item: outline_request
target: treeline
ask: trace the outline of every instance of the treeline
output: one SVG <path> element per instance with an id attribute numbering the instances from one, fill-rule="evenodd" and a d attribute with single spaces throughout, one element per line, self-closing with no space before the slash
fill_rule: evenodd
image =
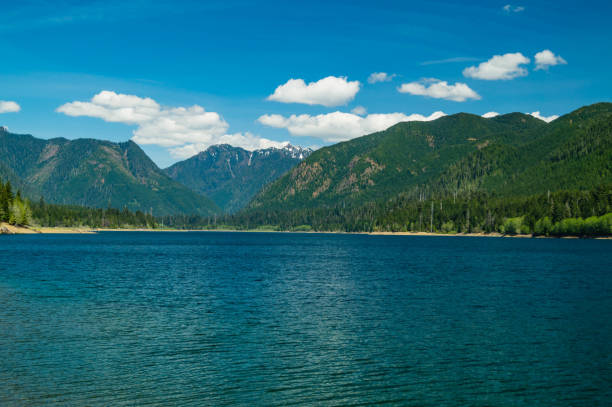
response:
<path id="1" fill-rule="evenodd" d="M 0 179 L 0 221 L 20 226 L 63 227 L 115 228 L 158 228 L 157 218 L 139 211 L 133 212 L 126 209 L 104 208 L 93 208 L 71 205 L 48 204 L 42 199 L 37 202 L 31 202 L 27 199 L 22 198 L 20 191 L 13 193 L 10 182 L 3 183 Z"/>
<path id="2" fill-rule="evenodd" d="M 0 179 L 0 222 L 7 222 L 12 225 L 26 226 L 32 224 L 32 211 L 30 206 L 30 202 L 26 199 L 22 198 L 21 193 L 19 190 L 14 194 L 10 182 L 3 183 Z"/>
<path id="3" fill-rule="evenodd" d="M 50 204 L 41 200 L 33 203 L 22 197 L 19 191 L 13 193 L 11 184 L 0 182 L 0 221 L 22 226 L 114 228 L 236 229 L 241 230 L 263 229 L 268 230 L 370 232 L 498 233 L 509 234 L 528 234 L 548 236 L 612 236 L 612 185 L 603 185 L 589 191 L 564 191 L 528 196 L 499 196 L 482 192 L 451 196 L 426 197 L 422 195 L 415 199 L 413 195 L 401 195 L 384 202 L 373 202 L 358 206 L 351 206 L 341 202 L 335 206 L 292 210 L 246 210 L 236 214 L 205 217 L 194 215 L 180 215 L 157 217 L 139 211 L 133 212 L 126 209 L 104 208 L 91 208 L 78 206 Z"/>
<path id="4" fill-rule="evenodd" d="M 508 218 L 500 228 L 500 232 L 508 234 L 527 234 L 531 233 L 537 236 L 585 236 L 589 237 L 602 236 L 608 236 L 612 235 L 612 212 L 605 215 L 589 217 L 585 219 L 581 218 L 567 218 L 554 222 L 547 216 L 537 221 L 532 229 L 525 222 L 524 217 Z"/>
<path id="5" fill-rule="evenodd" d="M 149 214 L 146 214 L 140 211 L 133 212 L 125 208 L 121 210 L 114 208 L 93 208 L 69 205 L 48 204 L 41 199 L 39 202 L 32 204 L 32 214 L 33 222 L 37 225 L 45 227 L 77 227 L 100 228 L 145 228 L 150 229 L 157 228 L 158 224 L 156 218 Z"/>
<path id="6" fill-rule="evenodd" d="M 420 231 L 474 233 L 482 232 L 487 233 L 496 232 L 510 234 L 562 235 L 594 236 L 612 235 L 610 225 L 605 226 L 606 219 L 611 219 L 603 216 L 612 212 L 612 185 L 598 187 L 589 191 L 565 191 L 527 196 L 496 196 L 485 193 L 474 193 L 456 197 L 450 197 L 417 201 L 407 201 L 399 197 L 381 206 L 372 228 L 376 230 L 401 231 Z M 574 225 L 589 219 L 589 225 L 596 223 L 602 227 L 568 228 L 564 225 L 571 223 L 570 219 L 576 219 Z"/>
<path id="7" fill-rule="evenodd" d="M 237 214 L 217 217 L 190 217 L 180 216 L 164 218 L 164 224 L 179 228 L 214 228 L 256 229 L 334 231 L 357 232 L 426 232 L 449 233 L 482 233 L 529 234 L 555 236 L 567 235 L 584 236 L 612 236 L 612 186 L 607 185 L 588 191 L 563 191 L 523 197 L 496 196 L 482 192 L 463 195 L 414 199 L 410 196 L 401 195 L 388 201 L 352 207 L 342 204 L 326 208 L 313 208 L 283 211 L 249 210 Z"/>

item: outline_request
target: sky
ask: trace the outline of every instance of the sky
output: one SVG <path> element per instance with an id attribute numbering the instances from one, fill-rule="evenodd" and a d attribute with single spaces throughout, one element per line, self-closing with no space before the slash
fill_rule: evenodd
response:
<path id="1" fill-rule="evenodd" d="M 457 111 L 490 116 L 518 111 L 550 120 L 587 104 L 611 100 L 612 36 L 612 6 L 609 2 L 509 1 L 418 1 L 281 1 L 277 2 L 223 1 L 10 1 L 0 0 L 0 124 L 13 132 L 30 134 L 40 138 L 94 138 L 121 142 L 133 139 L 162 168 L 215 144 L 226 143 L 251 149 L 290 144 L 316 148 L 367 134 L 406 120 L 431 120 Z"/>

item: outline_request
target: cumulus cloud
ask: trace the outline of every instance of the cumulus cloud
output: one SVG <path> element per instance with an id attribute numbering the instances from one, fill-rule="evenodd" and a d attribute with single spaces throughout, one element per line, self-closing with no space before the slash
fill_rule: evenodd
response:
<path id="1" fill-rule="evenodd" d="M 512 6 L 511 4 L 507 4 L 501 8 L 507 13 L 517 13 L 521 12 L 525 10 L 525 7 L 523 6 Z"/>
<path id="2" fill-rule="evenodd" d="M 257 148 L 263 146 L 273 145 L 273 141 L 256 137 L 251 134 L 227 134 L 229 125 L 218 113 L 206 111 L 203 107 L 196 105 L 189 107 L 167 107 L 159 105 L 155 100 L 132 95 L 120 94 L 110 91 L 102 91 L 87 102 L 77 101 L 62 105 L 55 111 L 74 117 L 83 116 L 99 118 L 108 122 L 116 122 L 136 126 L 132 140 L 141 145 L 157 145 L 168 148 L 172 155 L 176 157 L 181 157 L 192 151 L 204 149 L 211 145 L 225 143 L 249 149 Z"/>
<path id="3" fill-rule="evenodd" d="M 362 116 L 366 114 L 367 113 L 367 109 L 365 107 L 361 106 L 357 106 L 350 111 L 353 113 Z"/>
<path id="4" fill-rule="evenodd" d="M 490 111 L 492 112 L 488 112 L 482 115 L 483 118 L 492 118 L 500 115 L 499 114 L 498 112 Z"/>
<path id="5" fill-rule="evenodd" d="M 552 66 L 563 64 L 567 64 L 567 61 L 559 55 L 556 55 L 551 51 L 547 49 L 542 51 L 535 54 L 535 60 L 536 66 L 535 70 L 547 69 Z"/>
<path id="6" fill-rule="evenodd" d="M 233 146 L 238 146 L 250 151 L 261 149 L 272 148 L 270 147 L 281 148 L 286 146 L 290 143 L 288 141 L 278 142 L 264 138 L 257 137 L 248 132 L 243 134 L 242 133 L 228 134 L 219 137 L 214 144 L 229 144 Z M 207 143 L 193 143 L 179 147 L 171 148 L 170 153 L 174 158 L 181 159 L 185 159 L 197 154 L 202 151 L 206 150 L 211 144 Z"/>
<path id="7" fill-rule="evenodd" d="M 390 81 L 396 76 L 395 74 L 391 74 L 391 75 L 384 72 L 373 72 L 368 78 L 368 83 L 373 84 L 379 82 L 385 82 Z"/>
<path id="8" fill-rule="evenodd" d="M 4 113 L 19 112 L 21 109 L 20 105 L 13 101 L 1 101 L 0 99 L 0 113 Z"/>
<path id="9" fill-rule="evenodd" d="M 208 112 L 200 106 L 196 105 L 189 107 L 163 107 L 151 98 L 143 98 L 132 95 L 119 94 L 111 91 L 103 91 L 96 95 L 88 102 L 77 101 L 65 104 L 57 108 L 57 112 L 63 113 L 70 116 L 85 116 L 99 118 L 109 122 L 117 122 L 137 126 L 133 133 L 133 140 L 140 144 L 153 144 L 168 147 L 178 146 L 188 143 L 212 142 L 217 138 L 225 134 L 229 126 L 217 112 Z"/>
<path id="10" fill-rule="evenodd" d="M 446 81 L 432 80 L 425 80 L 425 81 L 406 83 L 402 84 L 397 90 L 401 93 L 408 93 L 413 95 L 417 95 L 449 100 L 459 102 L 463 102 L 469 99 L 480 99 L 481 97 L 467 85 L 463 83 L 448 84 Z"/>
<path id="11" fill-rule="evenodd" d="M 472 66 L 464 69 L 463 74 L 464 76 L 476 79 L 489 80 L 508 80 L 528 75 L 527 70 L 521 66 L 530 62 L 529 58 L 525 57 L 522 53 L 518 52 L 516 53 L 509 53 L 502 55 L 496 55 L 487 61 L 483 62 L 477 66 Z"/>
<path id="12" fill-rule="evenodd" d="M 359 81 L 348 81 L 346 77 L 341 77 L 329 76 L 316 82 L 305 83 L 304 79 L 291 79 L 284 84 L 277 87 L 272 95 L 268 96 L 267 100 L 285 103 L 299 103 L 311 105 L 322 105 L 328 107 L 343 105 L 354 99 L 359 90 L 361 85 Z"/>
<path id="13" fill-rule="evenodd" d="M 540 111 L 534 111 L 536 112 L 528 113 L 528 114 L 536 118 L 546 122 L 549 123 L 554 120 L 558 118 L 560 116 L 556 115 L 546 116 L 542 116 L 540 113 Z"/>
<path id="14" fill-rule="evenodd" d="M 376 114 L 370 114 L 364 117 L 355 114 L 336 111 L 331 113 L 313 116 L 305 114 L 286 117 L 278 114 L 264 115 L 258 118 L 259 122 L 270 127 L 285 128 L 294 136 L 306 136 L 319 138 L 329 142 L 339 142 L 375 132 L 384 130 L 397 123 L 407 121 L 431 121 L 446 115 L 442 111 L 434 112 L 429 117 L 418 114 L 406 115 L 402 113 Z"/>

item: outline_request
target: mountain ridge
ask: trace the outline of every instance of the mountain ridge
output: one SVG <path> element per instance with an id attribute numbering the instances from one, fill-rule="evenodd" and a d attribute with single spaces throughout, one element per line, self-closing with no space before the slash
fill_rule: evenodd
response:
<path id="1" fill-rule="evenodd" d="M 154 210 L 156 214 L 192 214 L 209 215 L 223 211 L 231 213 L 241 210 L 284 210 L 352 205 L 384 201 L 401 195 L 409 199 L 421 199 L 425 196 L 483 192 L 505 195 L 526 195 L 564 189 L 586 189 L 595 187 L 612 179 L 612 103 L 602 102 L 577 109 L 548 123 L 523 113 L 511 113 L 488 118 L 466 113 L 445 116 L 431 122 L 401 122 L 382 131 L 316 150 L 291 146 L 250 151 L 225 144 L 212 147 L 161 171 L 134 141 L 118 143 L 93 139 L 70 140 L 60 137 L 47 140 L 12 133 L 0 127 L 0 175 L 32 198 L 45 197 L 49 202 L 104 207 L 109 206 L 146 211 Z"/>
<path id="2" fill-rule="evenodd" d="M 359 205 L 368 202 L 385 200 L 401 194 L 418 198 L 426 194 L 449 194 L 482 190 L 491 192 L 513 194 L 542 192 L 549 188 L 554 190 L 593 186 L 609 179 L 611 172 L 611 142 L 612 104 L 606 102 L 580 108 L 549 123 L 522 113 L 512 113 L 489 118 L 463 113 L 447 116 L 428 122 L 402 122 L 382 131 L 319 149 L 288 173 L 263 189 L 249 205 L 250 209 L 280 209 L 330 207 L 340 204 Z M 565 158 L 553 162 L 552 155 L 566 154 Z M 572 150 L 593 148 L 580 156 Z M 589 136 L 592 146 L 583 145 Z"/>
<path id="3" fill-rule="evenodd" d="M 119 143 L 87 138 L 69 140 L 61 137 L 46 140 L 27 135 L 13 134 L 4 129 L 0 133 L 0 176 L 7 179 L 17 187 L 23 190 L 26 195 L 36 199 L 42 197 L 52 203 L 69 204 L 97 207 L 107 206 L 152 212 L 158 215 L 181 213 L 208 215 L 218 212 L 219 208 L 206 197 L 197 194 L 166 176 L 136 143 L 131 140 Z"/>

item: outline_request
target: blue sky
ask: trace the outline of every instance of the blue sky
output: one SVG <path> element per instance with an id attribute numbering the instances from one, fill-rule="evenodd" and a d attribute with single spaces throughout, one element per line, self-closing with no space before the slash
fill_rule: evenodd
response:
<path id="1" fill-rule="evenodd" d="M 610 51 L 612 6 L 607 2 L 520 1 L 414 2 L 309 1 L 277 2 L 218 1 L 203 2 L 137 1 L 129 2 L 1 1 L 2 19 L 0 26 L 0 101 L 17 103 L 19 110 L 5 106 L 0 123 L 15 132 L 32 134 L 37 137 L 97 138 L 123 142 L 133 137 L 162 168 L 215 142 L 228 142 L 250 148 L 287 141 L 302 146 L 322 146 L 391 124 L 397 120 L 433 118 L 432 113 L 540 112 L 542 116 L 561 115 L 587 104 L 612 99 L 612 55 Z M 373 73 L 387 72 L 387 81 L 368 83 L 368 77 Z M 549 49 L 550 54 L 541 54 L 537 65 L 535 54 Z"/>

